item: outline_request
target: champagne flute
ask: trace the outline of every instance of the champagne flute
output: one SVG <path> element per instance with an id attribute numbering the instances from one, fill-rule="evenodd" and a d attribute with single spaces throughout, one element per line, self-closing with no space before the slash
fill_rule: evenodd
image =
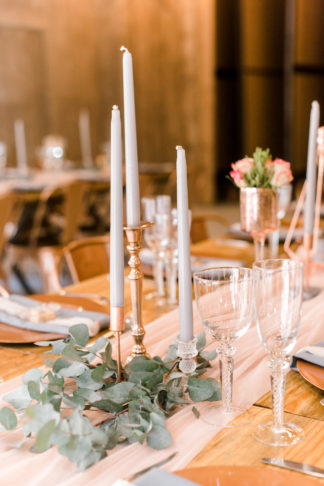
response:
<path id="1" fill-rule="evenodd" d="M 270 250 L 270 254 L 271 258 L 277 258 L 279 250 L 280 228 L 280 224 L 286 213 L 288 211 L 291 200 L 292 194 L 292 184 L 287 184 L 278 188 L 277 189 L 277 213 L 278 225 L 277 229 L 268 235 L 269 241 Z"/>
<path id="2" fill-rule="evenodd" d="M 234 355 L 235 351 L 234 342 L 246 333 L 251 323 L 253 316 L 253 280 L 252 269 L 235 267 L 224 267 L 222 268 L 213 268 L 196 272 L 194 274 L 195 297 L 199 316 L 202 323 L 207 329 L 216 342 L 218 351 L 220 355 L 222 406 L 213 405 L 203 418 L 212 425 L 218 425 L 222 422 L 219 410 L 229 418 L 234 418 L 234 414 L 243 410 L 233 406 L 232 399 Z"/>
<path id="3" fill-rule="evenodd" d="M 271 371 L 271 378 L 273 421 L 258 426 L 254 435 L 256 439 L 263 443 L 273 446 L 286 446 L 295 444 L 304 437 L 304 431 L 298 426 L 291 423 L 284 423 L 283 418 L 285 387 L 285 373 L 289 367 L 287 356 L 292 350 L 295 344 L 300 320 L 303 286 L 303 263 L 286 259 L 256 261 L 253 265 L 255 288 L 255 302 L 257 327 L 260 340 L 270 356 L 269 366 Z"/>

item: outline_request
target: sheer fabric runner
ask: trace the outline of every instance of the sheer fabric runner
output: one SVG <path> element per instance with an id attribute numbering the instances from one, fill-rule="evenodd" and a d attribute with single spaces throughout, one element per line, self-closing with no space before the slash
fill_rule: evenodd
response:
<path id="1" fill-rule="evenodd" d="M 108 457 L 82 473 L 77 473 L 75 466 L 62 456 L 53 448 L 42 454 L 36 454 L 29 451 L 30 442 L 25 443 L 20 450 L 10 447 L 21 439 L 23 435 L 21 430 L 0 434 L 0 466 L 1 484 L 32 486 L 44 485 L 48 486 L 57 485 L 71 486 L 110 485 L 117 479 L 157 462 L 170 454 L 173 449 L 178 451 L 177 456 L 164 467 L 170 471 L 184 468 L 222 427 L 210 427 L 201 420 L 197 420 L 188 406 L 180 410 L 168 420 L 168 427 L 172 435 L 174 443 L 168 450 L 154 451 L 148 447 L 137 444 L 121 446 L 110 452 Z M 253 324 L 246 334 L 237 343 L 237 351 L 235 357 L 234 386 L 234 400 L 246 409 L 271 388 L 267 364 L 268 358 L 258 338 L 255 324 Z M 295 349 L 314 343 L 323 338 L 324 318 L 323 290 L 315 299 L 303 303 L 301 324 Z M 175 341 L 178 333 L 178 311 L 176 310 L 154 321 L 146 326 L 146 345 L 151 355 L 162 355 L 170 344 Z M 2 384 L 0 388 L 0 406 L 5 405 L 1 397 L 22 383 L 19 377 Z M 122 337 L 122 349 L 125 358 L 133 343 L 131 336 L 126 335 Z M 218 379 L 219 369 L 217 359 L 208 374 Z M 203 330 L 195 309 L 194 316 L 196 333 Z M 323 275 L 317 275 L 312 284 L 323 287 Z"/>

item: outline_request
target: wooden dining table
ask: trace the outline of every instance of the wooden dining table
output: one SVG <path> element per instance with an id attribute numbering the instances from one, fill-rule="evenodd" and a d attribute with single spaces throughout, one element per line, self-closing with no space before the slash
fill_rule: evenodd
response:
<path id="1" fill-rule="evenodd" d="M 226 427 L 219 431 L 206 446 L 205 445 L 187 466 L 188 468 L 195 467 L 224 465 L 257 466 L 262 470 L 274 467 L 260 463 L 261 457 L 279 457 L 324 468 L 324 407 L 319 403 L 324 395 L 323 391 L 315 387 L 302 378 L 298 372 L 292 370 L 287 373 L 285 402 L 284 407 L 286 420 L 302 427 L 305 433 L 305 439 L 293 446 L 287 447 L 271 447 L 256 441 L 253 437 L 253 429 L 256 425 L 271 420 L 271 396 L 269 392 L 262 396 L 249 408 L 231 423 L 232 427 Z M 43 355 L 47 348 L 40 348 L 31 344 L 0 344 L 0 374 L 5 381 L 22 374 L 32 367 L 37 367 L 41 365 L 43 360 Z M 70 292 L 98 294 L 98 302 L 101 297 L 105 299 L 109 294 L 109 279 L 106 275 L 102 275 L 66 288 L 66 296 Z M 167 308 L 156 307 L 154 299 L 147 298 L 153 288 L 152 281 L 145 280 L 143 296 L 143 322 L 145 326 L 158 317 L 168 312 Z M 206 241 L 193 247 L 192 253 L 201 255 L 201 249 L 212 248 L 216 244 Z M 126 316 L 131 310 L 129 290 L 126 284 L 125 307 Z M 108 311 L 108 303 L 101 301 L 102 307 Z M 216 256 L 216 252 L 210 249 L 209 256 Z M 106 330 L 102 334 L 111 336 L 110 332 Z M 238 252 L 237 259 L 241 259 L 242 253 Z M 292 478 L 302 473 L 292 473 Z M 249 253 L 245 252 L 245 258 L 249 258 Z M 240 427 L 240 424 L 252 424 Z M 231 258 L 235 257 L 231 251 Z"/>

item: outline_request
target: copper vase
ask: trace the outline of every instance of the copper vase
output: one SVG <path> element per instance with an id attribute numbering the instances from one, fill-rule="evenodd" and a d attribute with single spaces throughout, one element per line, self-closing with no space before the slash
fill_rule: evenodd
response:
<path id="1" fill-rule="evenodd" d="M 266 236 L 277 229 L 278 225 L 277 212 L 277 195 L 274 190 L 267 188 L 240 188 L 240 216 L 241 230 L 250 233 L 255 243 L 255 256 L 256 260 L 264 258 L 264 244 Z"/>

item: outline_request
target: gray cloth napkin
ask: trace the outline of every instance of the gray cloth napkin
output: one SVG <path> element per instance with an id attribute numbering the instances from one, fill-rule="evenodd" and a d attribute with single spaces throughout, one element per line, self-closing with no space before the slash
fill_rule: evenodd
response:
<path id="1" fill-rule="evenodd" d="M 302 352 L 297 352 L 292 358 L 291 367 L 292 369 L 297 371 L 297 360 L 302 360 L 315 365 L 320 366 L 324 368 L 324 357 L 317 356 L 306 351 L 300 351 Z M 324 347 L 324 341 L 319 342 L 314 345 L 317 346 Z"/>
<path id="2" fill-rule="evenodd" d="M 0 322 L 16 327 L 42 332 L 57 333 L 67 334 L 69 326 L 56 324 L 54 325 L 49 322 L 31 322 L 5 312 L 1 310 L 0 313 Z M 64 308 L 62 305 L 55 313 L 56 319 L 64 319 L 73 318 L 77 318 L 81 325 L 83 318 L 92 320 L 99 323 L 100 330 L 101 329 L 108 327 L 110 319 L 108 314 L 96 312 Z M 39 307 L 42 303 L 42 302 L 26 297 L 18 295 L 11 295 L 10 300 L 28 308 Z"/>
<path id="3" fill-rule="evenodd" d="M 198 483 L 185 479 L 163 470 L 158 468 L 153 468 L 145 474 L 132 482 L 137 486 L 199 486 Z"/>

